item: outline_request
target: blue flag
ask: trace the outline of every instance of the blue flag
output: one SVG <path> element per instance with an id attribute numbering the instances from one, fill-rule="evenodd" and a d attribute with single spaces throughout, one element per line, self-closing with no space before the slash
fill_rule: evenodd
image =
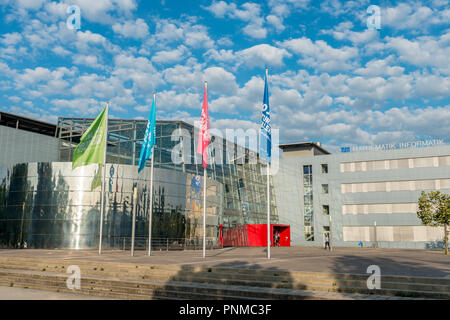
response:
<path id="1" fill-rule="evenodd" d="M 270 113 L 269 99 L 268 78 L 268 71 L 266 68 L 265 83 L 263 103 L 261 122 L 260 137 L 260 144 L 259 149 L 260 157 L 266 159 L 267 163 L 270 163 L 271 159 L 271 136 Z"/>
<path id="2" fill-rule="evenodd" d="M 146 160 L 151 158 L 152 154 L 152 150 L 154 145 L 156 141 L 156 106 L 155 108 L 156 100 L 155 96 L 154 94 L 152 105 L 148 122 L 140 155 L 138 174 L 145 166 Z"/>

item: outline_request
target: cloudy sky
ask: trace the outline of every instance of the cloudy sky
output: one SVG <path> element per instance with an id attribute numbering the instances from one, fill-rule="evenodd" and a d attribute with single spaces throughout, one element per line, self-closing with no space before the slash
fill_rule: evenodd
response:
<path id="1" fill-rule="evenodd" d="M 333 151 L 344 145 L 365 145 L 437 138 L 447 141 L 450 131 L 450 8 L 447 0 L 421 1 L 353 1 L 267 0 L 263 1 L 169 0 L 0 0 L 0 110 L 56 123 L 58 116 L 95 117 L 107 101 L 111 101 L 111 117 L 147 119 L 153 91 L 158 91 L 157 119 L 180 119 L 192 123 L 200 118 L 203 82 L 207 79 L 211 124 L 212 128 L 258 128 L 264 87 L 264 68 L 269 67 L 272 128 L 280 128 L 280 142 L 320 141 Z M 81 29 L 72 31 L 66 25 L 68 5 L 77 5 L 81 10 Z M 367 25 L 369 5 L 378 5 L 381 10 L 381 29 L 369 30 Z"/>

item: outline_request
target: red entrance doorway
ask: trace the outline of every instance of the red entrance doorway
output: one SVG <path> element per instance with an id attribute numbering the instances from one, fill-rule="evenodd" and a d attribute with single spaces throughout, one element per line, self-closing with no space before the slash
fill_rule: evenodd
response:
<path id="1" fill-rule="evenodd" d="M 231 247 L 254 246 L 267 246 L 267 224 L 248 224 L 250 225 L 240 226 L 233 228 L 224 230 L 223 225 L 220 225 L 219 232 L 219 241 L 223 247 Z M 279 246 L 290 246 L 290 225 L 277 225 L 271 224 L 271 237 L 272 241 L 271 245 L 275 247 L 274 234 L 280 234 Z"/>
<path id="2" fill-rule="evenodd" d="M 272 246 L 290 246 L 290 227 L 285 225 L 273 225 L 272 230 L 273 239 L 273 243 Z M 277 234 L 279 239 L 278 243 L 277 244 L 276 238 Z"/>

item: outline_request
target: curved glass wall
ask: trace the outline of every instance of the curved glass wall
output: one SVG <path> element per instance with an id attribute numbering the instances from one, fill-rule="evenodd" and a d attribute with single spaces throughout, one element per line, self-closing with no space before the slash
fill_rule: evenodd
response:
<path id="1" fill-rule="evenodd" d="M 0 168 L 0 247 L 7 248 L 21 247 L 34 248 L 64 248 L 77 249 L 94 248 L 98 247 L 101 191 L 101 171 L 97 165 L 93 165 L 72 169 L 72 162 L 54 162 L 52 163 L 26 163 Z M 197 174 L 170 169 L 154 168 L 152 235 L 153 240 L 165 239 L 172 244 L 177 241 L 186 246 L 199 246 L 203 235 L 203 177 Z M 129 247 L 131 234 L 131 224 L 134 204 L 133 193 L 134 186 L 138 188 L 138 198 L 136 204 L 136 246 L 142 248 L 147 245 L 150 198 L 149 191 L 150 168 L 146 168 L 138 175 L 136 166 L 120 164 L 107 164 L 105 182 L 105 213 L 103 225 L 103 248 L 122 248 Z M 255 196 L 260 192 L 242 166 L 240 176 L 227 175 L 224 183 L 216 179 L 207 178 L 207 237 L 209 245 L 215 246 L 219 244 L 219 225 L 233 226 L 249 223 L 264 223 L 264 198 Z M 231 185 L 235 178 L 238 183 Z"/>

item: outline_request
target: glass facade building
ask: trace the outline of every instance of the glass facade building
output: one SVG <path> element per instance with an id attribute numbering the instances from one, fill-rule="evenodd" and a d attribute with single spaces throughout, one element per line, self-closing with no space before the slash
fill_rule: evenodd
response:
<path id="1" fill-rule="evenodd" d="M 26 246 L 30 248 L 94 248 L 98 246 L 99 232 L 101 188 L 99 183 L 101 172 L 99 165 L 93 165 L 72 169 L 71 164 L 73 152 L 81 137 L 93 120 L 85 118 L 59 118 L 56 135 L 59 139 L 59 161 L 21 163 L 0 167 L 0 247 Z M 203 169 L 200 156 L 196 154 L 196 138 L 198 133 L 193 126 L 181 121 L 157 121 L 156 137 L 154 153 L 154 168 L 152 236 L 155 245 L 200 247 L 203 234 Z M 136 205 L 136 245 L 143 248 L 147 245 L 150 198 L 150 160 L 146 167 L 138 176 L 137 167 L 146 125 L 146 120 L 109 119 L 108 129 L 107 160 L 105 183 L 105 214 L 103 224 L 103 242 L 105 247 L 116 248 L 128 247 L 130 243 L 133 206 L 133 188 L 138 187 L 138 197 Z M 266 185 L 265 168 L 254 152 L 215 135 L 210 148 L 210 161 L 207 170 L 207 240 L 210 247 L 219 246 L 220 228 L 233 228 L 248 224 L 266 224 Z M 276 201 L 271 180 L 272 222 L 278 223 Z"/>

